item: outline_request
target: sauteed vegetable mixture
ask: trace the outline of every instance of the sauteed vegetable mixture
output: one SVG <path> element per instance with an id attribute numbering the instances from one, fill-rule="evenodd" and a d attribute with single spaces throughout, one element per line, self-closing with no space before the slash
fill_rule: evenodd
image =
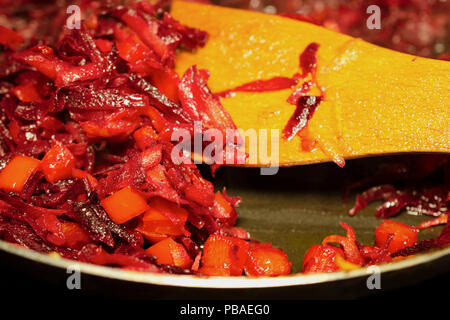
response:
<path id="1" fill-rule="evenodd" d="M 315 69 L 315 52 L 320 44 L 312 43 L 300 56 L 299 73 L 290 78 L 276 78 L 264 81 L 259 80 L 218 94 L 211 93 L 207 85 L 209 73 L 192 65 L 181 78 L 174 71 L 177 50 L 194 50 L 205 45 L 208 33 L 181 25 L 168 14 L 169 1 L 136 1 L 123 5 L 117 1 L 80 1 L 84 19 L 79 28 L 64 28 L 66 15 L 55 14 L 51 27 L 39 19 L 51 16 L 54 9 L 30 4 L 28 10 L 19 14 L 0 26 L 0 239 L 43 253 L 56 253 L 61 257 L 86 262 L 148 272 L 232 276 L 273 276 L 290 274 L 291 262 L 281 249 L 250 239 L 249 233 L 235 225 L 240 198 L 228 196 L 225 190 L 215 191 L 212 183 L 204 178 L 195 164 L 176 163 L 170 158 L 176 143 L 170 137 L 178 130 L 186 130 L 195 135 L 193 122 L 202 120 L 206 127 L 220 130 L 237 129 L 219 98 L 235 91 L 253 91 L 278 90 L 292 87 Z M 352 226 L 341 223 L 347 234 L 327 236 L 320 245 L 314 245 L 305 255 L 303 272 L 329 272 L 385 262 L 450 243 L 450 224 L 438 238 L 417 242 L 418 229 L 447 222 L 449 191 L 447 186 L 419 189 L 398 189 L 383 183 L 360 194 L 350 214 L 354 215 L 372 201 L 382 199 L 386 202 L 377 210 L 377 217 L 387 218 L 405 209 L 438 217 L 416 227 L 388 220 L 383 221 L 376 230 L 376 244 L 372 246 L 358 244 Z M 301 133 L 322 98 L 307 95 L 311 83 L 306 81 L 288 100 L 298 107 L 283 132 L 286 139 Z M 426 174 L 448 164 L 448 157 L 432 156 L 417 165 Z M 235 145 L 228 145 L 224 157 L 246 157 L 237 150 L 239 140 Z M 372 185 L 367 181 L 351 188 Z M 378 176 L 393 176 L 388 171 Z M 20 22 L 25 14 L 27 23 Z"/>

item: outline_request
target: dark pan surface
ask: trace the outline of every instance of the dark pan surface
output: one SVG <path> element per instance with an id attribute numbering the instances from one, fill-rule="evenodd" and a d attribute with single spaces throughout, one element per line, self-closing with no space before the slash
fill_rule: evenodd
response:
<path id="1" fill-rule="evenodd" d="M 244 199 L 239 211 L 238 225 L 249 231 L 254 239 L 265 242 L 270 242 L 286 251 L 293 263 L 293 272 L 300 272 L 304 253 L 311 245 L 320 243 L 326 235 L 346 233 L 339 225 L 339 221 L 346 222 L 355 228 L 358 241 L 365 244 L 373 244 L 375 227 L 382 221 L 376 219 L 374 214 L 377 204 L 371 205 L 355 217 L 349 217 L 347 213 L 354 200 L 353 193 L 346 205 L 343 201 L 343 193 L 345 185 L 373 171 L 374 167 L 384 160 L 379 158 L 350 161 L 344 170 L 332 164 L 321 164 L 291 168 L 282 168 L 276 176 L 259 176 L 259 169 L 223 168 L 217 172 L 216 183 L 218 188 L 225 186 L 229 195 L 239 195 Z M 295 299 L 300 298 L 351 298 L 369 295 L 374 292 L 367 289 L 366 282 L 371 273 L 365 268 L 348 272 L 311 275 L 294 274 L 286 277 L 251 279 L 242 277 L 224 278 L 206 278 L 187 276 L 146 274 L 92 265 L 80 264 L 84 289 L 109 296 L 144 299 L 165 298 L 226 298 L 230 299 L 247 298 Z M 450 259 L 450 247 L 397 262 L 380 266 L 383 290 L 389 290 L 415 285 L 421 281 L 447 272 Z M 41 281 L 54 283 L 59 286 L 64 285 L 67 277 L 66 268 L 74 262 L 39 254 L 0 241 L 0 255 L 2 263 L 32 277 L 39 277 Z M 414 225 L 429 218 L 409 215 L 404 212 L 393 219 Z M 420 239 L 435 237 L 443 228 L 438 227 L 420 232 Z"/>

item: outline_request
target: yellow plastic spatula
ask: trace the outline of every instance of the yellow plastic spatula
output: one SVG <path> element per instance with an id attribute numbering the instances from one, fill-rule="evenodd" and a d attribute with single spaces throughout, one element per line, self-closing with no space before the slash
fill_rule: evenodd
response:
<path id="1" fill-rule="evenodd" d="M 301 138 L 297 136 L 288 141 L 282 138 L 282 131 L 296 107 L 285 102 L 293 90 L 252 93 L 238 92 L 235 96 L 221 99 L 222 104 L 230 114 L 239 129 L 279 129 L 279 165 L 297 165 L 334 160 L 342 165 L 344 159 L 377 155 L 410 152 L 450 152 L 450 62 L 417 57 L 385 49 L 345 35 L 337 33 L 315 25 L 273 15 L 180 1 L 174 1 L 171 14 L 183 24 L 207 31 L 210 37 L 205 47 L 193 53 L 181 52 L 178 57 L 176 68 L 180 75 L 192 65 L 209 70 L 211 75 L 208 84 L 212 92 L 220 92 L 252 81 L 281 76 L 290 77 L 299 70 L 299 55 L 312 41 L 319 44 L 316 82 L 324 91 L 324 100 L 318 107 L 307 126 L 308 135 L 317 141 L 316 148 L 309 152 L 302 151 Z M 264 158 L 258 158 L 257 162 L 249 165 L 267 166 L 271 164 Z"/>

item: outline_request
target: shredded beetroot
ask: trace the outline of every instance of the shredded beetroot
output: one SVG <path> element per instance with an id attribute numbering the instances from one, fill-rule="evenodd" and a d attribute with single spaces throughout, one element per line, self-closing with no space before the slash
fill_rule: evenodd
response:
<path id="1" fill-rule="evenodd" d="M 355 205 L 349 212 L 350 215 L 354 215 L 360 210 L 365 208 L 368 204 L 381 199 L 383 203 L 377 210 L 375 215 L 379 218 L 386 218 L 397 214 L 404 209 L 414 214 L 420 215 L 439 216 L 448 212 L 448 199 L 450 191 L 448 180 L 448 172 L 450 163 L 447 155 L 424 154 L 424 155 L 409 156 L 399 157 L 388 160 L 373 174 L 369 177 L 352 184 L 346 190 L 345 198 L 347 198 L 350 191 L 353 189 L 376 185 L 357 195 Z M 432 176 L 439 176 L 438 180 L 427 181 L 434 177 Z"/>
<path id="2" fill-rule="evenodd" d="M 412 246 L 403 249 L 397 252 L 392 255 L 393 257 L 402 256 L 408 256 L 427 251 L 431 249 L 440 248 L 446 246 L 450 244 L 450 223 L 448 217 L 447 219 L 447 223 L 440 235 L 435 238 L 423 240 L 416 244 Z"/>
<path id="3" fill-rule="evenodd" d="M 322 97 L 318 96 L 303 96 L 298 99 L 296 108 L 293 115 L 292 115 L 283 131 L 284 139 L 288 140 L 292 139 L 296 134 L 300 132 L 306 127 L 308 122 L 313 115 L 317 107 L 320 103 L 322 101 Z"/>
<path id="4" fill-rule="evenodd" d="M 295 105 L 297 105 L 298 102 L 300 98 L 307 95 L 313 85 L 313 82 L 311 81 L 307 81 L 305 82 L 291 94 L 287 100 L 288 103 Z"/>
<path id="5" fill-rule="evenodd" d="M 194 121 L 202 121 L 207 126 L 211 128 L 215 128 L 225 132 L 225 129 L 237 129 L 229 114 L 224 109 L 220 103 L 219 99 L 210 92 L 206 85 L 209 75 L 208 73 L 197 70 L 196 66 L 191 66 L 185 73 L 179 85 L 180 100 L 184 110 L 188 113 L 189 117 Z"/>
<path id="6" fill-rule="evenodd" d="M 377 186 L 370 189 L 357 196 L 356 202 L 354 206 L 349 212 L 350 215 L 353 215 L 360 210 L 364 208 L 370 203 L 377 200 L 383 200 L 384 202 L 376 211 L 377 218 L 387 218 L 396 214 L 405 208 L 409 211 L 416 214 L 422 214 L 436 216 L 447 213 L 448 209 L 447 201 L 448 187 L 443 186 L 439 187 L 435 187 L 425 190 L 396 190 L 392 185 L 386 185 L 382 186 Z"/>
<path id="7" fill-rule="evenodd" d="M 290 141 L 296 134 L 300 134 L 306 127 L 314 112 L 317 107 L 324 98 L 321 96 L 309 96 L 308 94 L 313 86 L 316 85 L 312 80 L 308 80 L 302 83 L 302 85 L 296 89 L 294 89 L 301 79 L 305 79 L 309 75 L 314 79 L 317 66 L 317 59 L 316 54 L 320 45 L 312 41 L 299 56 L 299 66 L 303 74 L 295 73 L 292 78 L 282 77 L 281 76 L 263 80 L 257 80 L 242 85 L 235 88 L 216 93 L 215 96 L 225 98 L 232 96 L 235 92 L 258 92 L 275 91 L 287 89 L 293 89 L 292 94 L 287 98 L 287 102 L 296 106 L 296 109 L 283 130 L 283 138 Z M 302 149 L 310 151 L 312 148 L 302 145 Z M 302 139 L 303 142 L 311 139 Z"/>
<path id="8" fill-rule="evenodd" d="M 316 70 L 317 64 L 317 62 L 316 53 L 319 48 L 319 44 L 318 44 L 314 42 L 308 45 L 305 49 L 300 56 L 300 65 L 302 72 L 302 76 L 305 77 L 309 74 L 314 74 Z"/>
<path id="9" fill-rule="evenodd" d="M 241 198 L 227 196 L 225 192 L 215 194 L 212 183 L 203 178 L 195 164 L 174 164 L 171 156 L 175 143 L 171 141 L 171 132 L 183 129 L 193 132 L 194 121 L 203 121 L 204 130 L 211 128 L 223 131 L 237 128 L 230 116 L 207 87 L 208 72 L 191 66 L 180 80 L 173 68 L 178 48 L 195 49 L 204 45 L 207 39 L 206 32 L 181 25 L 164 11 L 166 0 L 152 4 L 144 1 L 130 3 L 126 6 L 113 2 L 106 4 L 83 2 L 82 6 L 88 14 L 80 29 L 65 30 L 61 19 L 60 36 L 49 35 L 46 42 L 24 40 L 18 32 L 1 26 L 3 35 L 0 44 L 0 238 L 43 253 L 57 252 L 63 257 L 92 263 L 148 272 L 195 273 L 199 268 L 202 245 L 211 234 L 249 240 L 249 233 L 235 226 L 237 215 L 235 209 Z M 169 236 L 181 246 L 177 252 L 165 252 L 180 258 L 185 249 L 187 257 L 182 264 L 179 260 L 158 262 L 161 257 L 153 257 L 144 249 Z M 119 205 L 128 200 L 119 198 L 124 192 L 135 199 L 124 208 L 111 207 L 108 203 Z M 236 143 L 227 146 L 234 150 L 239 142 L 238 136 Z M 7 167 L 14 163 L 23 163 L 15 168 Z M 159 206 L 153 207 L 154 199 L 158 199 Z M 138 211 L 123 212 L 131 208 Z M 185 269 L 194 261 L 192 268 Z"/>
<path id="10" fill-rule="evenodd" d="M 258 92 L 277 91 L 287 89 L 291 89 L 296 86 L 299 80 L 299 75 L 295 74 L 292 78 L 280 76 L 265 80 L 258 80 L 244 84 L 233 89 L 226 90 L 221 92 L 215 93 L 216 96 L 223 97 L 228 97 L 232 95 L 236 92 Z"/>

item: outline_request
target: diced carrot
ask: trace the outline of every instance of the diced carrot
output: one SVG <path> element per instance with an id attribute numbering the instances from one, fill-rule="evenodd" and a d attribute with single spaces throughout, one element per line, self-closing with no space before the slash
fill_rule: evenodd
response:
<path id="1" fill-rule="evenodd" d="M 101 199 L 101 204 L 113 222 L 117 224 L 121 224 L 126 222 L 130 220 L 144 212 L 148 207 L 146 200 L 142 195 L 132 189 L 131 187 L 127 186 L 108 197 L 102 200 Z"/>
<path id="2" fill-rule="evenodd" d="M 70 150 L 61 143 L 57 141 L 53 146 L 45 155 L 41 162 L 40 168 L 41 168 L 47 181 L 53 183 L 59 180 L 66 179 L 72 177 L 72 170 L 75 166 L 75 159 Z"/>
<path id="3" fill-rule="evenodd" d="M 153 145 L 158 137 L 158 136 L 153 127 L 149 126 L 144 126 L 134 132 L 133 136 L 135 140 L 138 147 L 142 150 Z"/>
<path id="4" fill-rule="evenodd" d="M 238 238 L 245 240 L 250 240 L 250 236 L 249 232 L 244 229 L 240 227 L 230 227 L 224 226 L 222 230 L 224 231 L 226 235 Z"/>
<path id="5" fill-rule="evenodd" d="M 306 253 L 304 259 L 302 271 L 306 273 L 313 272 L 334 272 L 339 270 L 339 266 L 337 265 L 336 260 L 337 256 L 338 256 L 345 260 L 344 253 L 342 249 L 331 245 L 313 245 Z"/>
<path id="6" fill-rule="evenodd" d="M 291 269 L 291 264 L 286 253 L 279 249 L 275 248 L 261 246 L 255 245 L 257 246 L 251 246 L 249 251 L 249 255 L 244 269 L 246 274 L 252 276 L 272 276 L 285 275 L 290 273 Z"/>
<path id="7" fill-rule="evenodd" d="M 70 248 L 76 249 L 80 249 L 84 245 L 91 241 L 90 237 L 87 231 L 82 228 L 78 223 L 70 222 L 63 222 L 62 225 L 62 231 L 64 235 L 65 239 L 64 245 Z"/>
<path id="8" fill-rule="evenodd" d="M 392 254 L 402 249 L 413 245 L 417 243 L 418 239 L 418 230 L 414 227 L 392 220 L 385 220 L 376 228 L 376 246 L 381 248 L 385 246 L 390 237 L 392 237 L 389 243 L 388 248 L 388 252 Z"/>
<path id="9" fill-rule="evenodd" d="M 235 210 L 232 205 L 228 202 L 221 192 L 216 192 L 215 197 L 213 209 L 213 214 L 215 218 L 221 219 L 225 221 L 227 225 L 232 226 L 235 224 L 237 218 L 237 214 Z"/>
<path id="10" fill-rule="evenodd" d="M 234 276 L 241 276 L 248 256 L 249 244 L 248 242 L 240 239 L 219 235 L 211 235 L 205 243 L 201 263 L 202 261 L 202 265 L 198 272 L 205 275 L 220 275 L 224 274 Z"/>
<path id="11" fill-rule="evenodd" d="M 224 197 L 221 192 L 217 192 L 215 195 L 215 200 L 214 207 L 218 213 L 219 213 L 220 217 L 229 218 L 233 209 L 231 205 Z"/>
<path id="12" fill-rule="evenodd" d="M 168 200 L 159 197 L 155 197 L 149 200 L 149 206 L 153 209 L 158 211 L 171 219 L 175 224 L 179 225 L 183 225 L 187 220 L 189 214 L 187 210 Z M 145 216 L 144 217 L 144 221 L 146 221 Z"/>
<path id="13" fill-rule="evenodd" d="M 181 226 L 174 223 L 165 215 L 161 212 L 150 207 L 145 213 L 143 218 L 142 229 L 148 232 L 156 233 L 158 234 L 174 236 L 178 236 L 183 234 L 183 230 Z"/>
<path id="14" fill-rule="evenodd" d="M 146 250 L 148 254 L 156 257 L 158 263 L 165 264 L 173 265 L 177 267 L 188 268 L 192 265 L 192 261 L 183 245 L 174 241 L 172 238 L 167 238 L 155 244 Z"/>
<path id="15" fill-rule="evenodd" d="M 165 199 L 154 197 L 149 202 L 149 208 L 142 217 L 142 222 L 140 226 L 140 229 L 144 236 L 151 241 L 158 238 L 158 235 L 166 237 L 167 236 L 176 236 L 185 235 L 186 231 L 184 227 L 188 217 L 188 211 L 181 207 Z"/>
<path id="16" fill-rule="evenodd" d="M 20 193 L 27 180 L 31 175 L 34 172 L 39 168 L 40 160 L 25 156 L 15 156 L 0 172 L 0 188 L 6 191 L 10 191 Z"/>
<path id="17" fill-rule="evenodd" d="M 161 241 L 169 237 L 168 235 L 158 233 L 150 231 L 147 231 L 143 223 L 140 223 L 136 229 L 137 231 L 141 233 L 144 238 L 148 241 L 153 244 Z"/>

